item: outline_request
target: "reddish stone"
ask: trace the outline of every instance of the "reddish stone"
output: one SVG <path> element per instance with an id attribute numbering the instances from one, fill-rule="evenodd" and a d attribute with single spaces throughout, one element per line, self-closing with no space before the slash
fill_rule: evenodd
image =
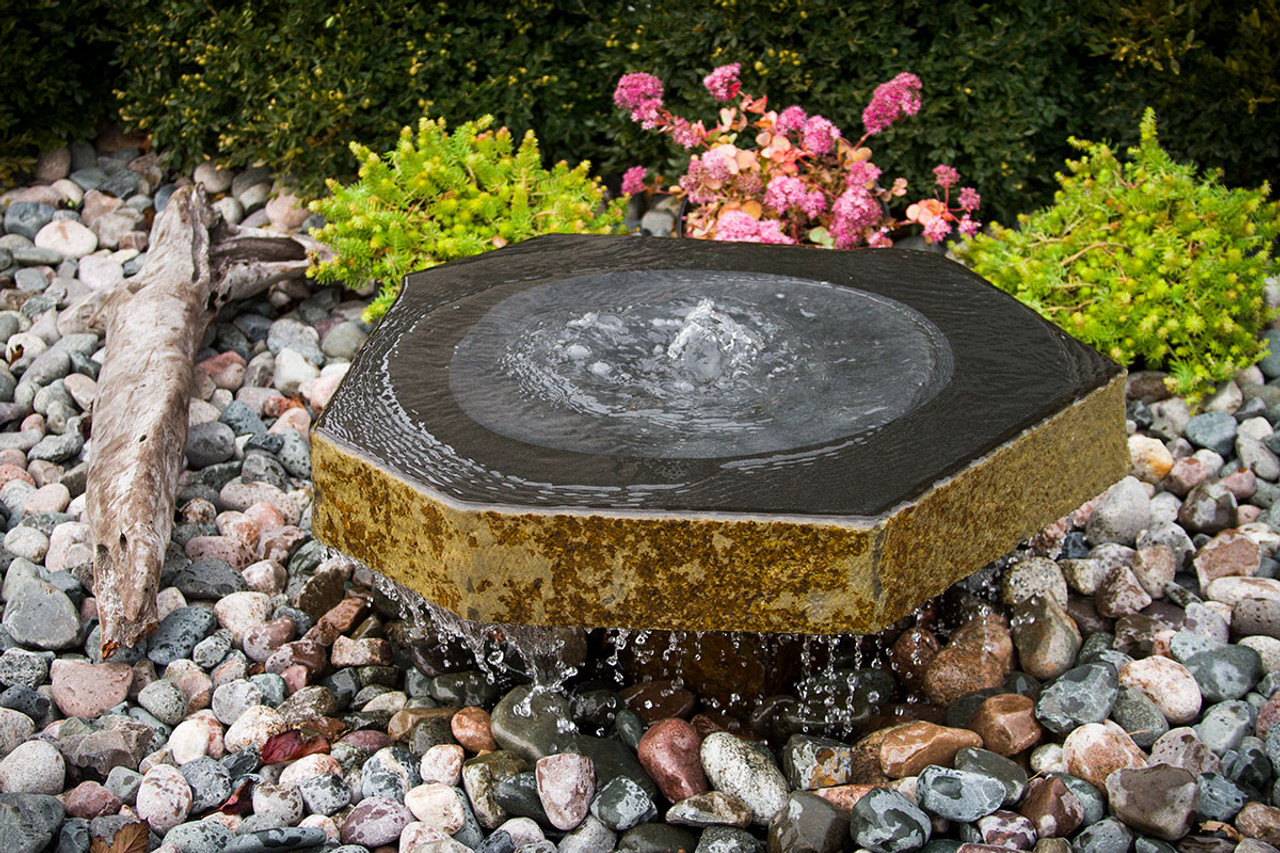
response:
<path id="1" fill-rule="evenodd" d="M 287 690 L 290 695 L 306 686 L 310 683 L 311 673 L 306 668 L 299 664 L 294 664 L 287 667 L 278 674 L 285 681 Z"/>
<path id="2" fill-rule="evenodd" d="M 857 801 L 876 786 L 865 784 L 850 784 L 814 789 L 809 792 L 819 796 L 831 803 L 846 813 L 850 812 Z"/>
<path id="3" fill-rule="evenodd" d="M 34 479 L 25 468 L 17 465 L 9 464 L 0 464 L 0 487 L 14 480 L 19 480 L 28 483 L 34 487 L 36 484 Z"/>
<path id="4" fill-rule="evenodd" d="M 1257 478 L 1255 472 L 1250 469 L 1242 468 L 1233 472 L 1219 480 L 1219 484 L 1229 491 L 1241 502 L 1248 500 L 1257 492 Z"/>
<path id="5" fill-rule="evenodd" d="M 296 632 L 296 623 L 291 617 L 285 616 L 249 628 L 245 633 L 242 644 L 244 653 L 252 660 L 263 663 L 270 658 L 274 652 L 294 637 Z"/>
<path id="6" fill-rule="evenodd" d="M 894 643 L 889 653 L 889 662 L 899 681 L 909 693 L 918 694 L 922 691 L 926 672 L 929 664 L 940 649 L 940 642 L 930 630 L 917 626 L 903 632 Z"/>
<path id="7" fill-rule="evenodd" d="M 393 744 L 392 738 L 386 733 L 374 730 L 358 730 L 344 735 L 339 741 L 361 749 L 366 750 L 372 753 Z"/>
<path id="8" fill-rule="evenodd" d="M 991 697 L 983 702 L 969 722 L 969 727 L 981 737 L 986 749 L 1005 756 L 1015 755 L 1037 744 L 1043 736 L 1043 731 L 1036 719 L 1034 703 L 1029 697 L 1010 693 Z"/>
<path id="9" fill-rule="evenodd" d="M 188 698 L 187 711 L 188 715 L 209 707 L 213 688 L 211 678 L 193 660 L 175 660 L 166 667 L 165 679 L 174 682 Z"/>
<path id="10" fill-rule="evenodd" d="M 489 712 L 479 707 L 462 707 L 450 720 L 452 734 L 457 742 L 466 749 L 476 753 L 496 750 L 498 747 L 492 733 Z"/>
<path id="11" fill-rule="evenodd" d="M 1063 756 L 1069 773 L 1083 779 L 1098 788 L 1103 789 L 1108 775 L 1121 768 L 1144 767 L 1147 763 L 1146 755 L 1119 726 L 1090 723 L 1078 727 L 1067 736 L 1063 744 Z"/>
<path id="12" fill-rule="evenodd" d="M 1040 838 L 1069 837 L 1084 821 L 1084 808 L 1077 797 L 1060 778 L 1053 776 L 1035 778 L 1030 780 L 1017 811 L 1033 823 Z"/>
<path id="13" fill-rule="evenodd" d="M 80 661 L 54 660 L 51 667 L 52 698 L 61 712 L 68 717 L 94 718 L 125 700 L 134 677 L 133 670 L 125 664 L 113 663 L 94 664 Z"/>
<path id="14" fill-rule="evenodd" d="M 924 688 L 929 700 L 938 705 L 948 706 L 965 694 L 999 685 L 1013 669 L 1014 647 L 1008 627 L 1003 618 L 994 614 L 975 617 L 954 633 L 948 644 L 937 653 L 930 662 L 925 673 Z"/>
<path id="15" fill-rule="evenodd" d="M 950 767 L 958 750 L 965 747 L 980 748 L 984 745 L 982 739 L 976 732 L 963 729 L 946 727 L 923 721 L 916 721 L 895 727 L 887 733 L 880 746 L 880 764 L 884 773 L 892 779 L 918 775 L 926 766 L 933 764 Z"/>
<path id="16" fill-rule="evenodd" d="M 1280 691 L 1270 697 L 1259 710 L 1255 726 L 1255 735 L 1261 739 L 1265 739 L 1271 726 L 1280 716 Z"/>
<path id="17" fill-rule="evenodd" d="M 1203 460 L 1193 457 L 1185 457 L 1176 461 L 1162 483 L 1164 489 L 1182 498 L 1212 474 L 1208 466 Z"/>
<path id="18" fill-rule="evenodd" d="M 1261 552 L 1257 543 L 1239 531 L 1232 529 L 1217 534 L 1196 553 L 1193 562 L 1203 592 L 1213 580 L 1223 577 L 1246 577 L 1255 575 L 1260 562 Z"/>
<path id="19" fill-rule="evenodd" d="M 669 718 L 655 723 L 644 733 L 637 747 L 639 760 L 669 802 L 674 803 L 709 790 L 700 759 L 701 739 L 691 724 L 681 719 Z"/>
<path id="20" fill-rule="evenodd" d="M 288 562 L 293 553 L 310 535 L 293 525 L 283 525 L 274 529 L 263 533 L 258 540 L 258 549 L 260 558 L 283 564 Z"/>
<path id="21" fill-rule="evenodd" d="M 327 655 L 324 647 L 317 643 L 304 639 L 282 644 L 264 663 L 265 671 L 271 673 L 281 673 L 290 666 L 301 665 L 313 674 L 321 672 L 327 664 Z"/>
<path id="22" fill-rule="evenodd" d="M 65 794 L 64 803 L 67 814 L 72 817 L 90 820 L 97 817 L 119 813 L 122 804 L 121 800 L 96 781 L 84 781 Z"/>
<path id="23" fill-rule="evenodd" d="M 196 367 L 208 375 L 217 387 L 233 391 L 238 390 L 243 383 L 245 372 L 246 363 L 243 357 L 233 350 L 229 350 L 198 363 Z"/>

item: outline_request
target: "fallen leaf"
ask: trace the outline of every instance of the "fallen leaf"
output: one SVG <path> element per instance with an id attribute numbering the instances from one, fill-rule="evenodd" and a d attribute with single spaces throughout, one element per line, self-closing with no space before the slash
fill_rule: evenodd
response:
<path id="1" fill-rule="evenodd" d="M 115 833 L 109 845 L 103 838 L 92 838 L 90 853 L 147 853 L 149 834 L 148 826 L 144 823 L 139 822 L 125 824 Z"/>

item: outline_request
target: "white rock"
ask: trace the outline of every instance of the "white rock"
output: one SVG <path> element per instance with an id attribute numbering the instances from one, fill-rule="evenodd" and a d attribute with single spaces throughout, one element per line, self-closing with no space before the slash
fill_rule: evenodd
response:
<path id="1" fill-rule="evenodd" d="M 14 748 L 0 763 L 0 787 L 7 793 L 34 793 L 56 795 L 62 793 L 65 780 L 65 762 L 57 748 L 45 741 L 30 740 Z"/>
<path id="2" fill-rule="evenodd" d="M 222 598 L 214 605 L 214 613 L 222 627 L 231 631 L 234 644 L 240 645 L 247 630 L 266 621 L 272 612 L 271 598 L 263 593 L 248 591 L 233 593 Z"/>
<path id="3" fill-rule="evenodd" d="M 1260 656 L 1264 673 L 1270 673 L 1280 669 L 1280 639 L 1263 635 L 1254 635 L 1241 638 L 1237 644 L 1253 648 Z"/>
<path id="4" fill-rule="evenodd" d="M 1266 578 L 1250 577 L 1223 577 L 1210 582 L 1205 591 L 1208 599 L 1233 607 L 1246 598 L 1258 598 L 1280 601 L 1280 581 Z"/>
<path id="5" fill-rule="evenodd" d="M 138 790 L 136 800 L 136 811 L 139 817 L 146 821 L 155 832 L 162 834 L 178 824 L 184 822 L 189 813 L 192 801 L 192 793 L 189 785 L 177 767 L 165 764 L 157 764 L 146 771 Z"/>
<path id="6" fill-rule="evenodd" d="M 455 788 L 439 783 L 426 783 L 410 789 L 405 795 L 404 804 L 417 819 L 440 830 L 450 836 L 464 825 L 466 816 L 465 809 Z"/>
<path id="7" fill-rule="evenodd" d="M 87 255 L 80 259 L 77 277 L 93 291 L 110 291 L 125 281 L 122 265 L 106 255 Z"/>
<path id="8" fill-rule="evenodd" d="M 230 189 L 234 175 L 232 171 L 220 167 L 211 161 L 205 161 L 195 168 L 192 178 L 195 183 L 202 184 L 210 195 L 216 195 L 225 192 Z"/>
<path id="9" fill-rule="evenodd" d="M 51 183 L 52 188 L 61 194 L 70 206 L 78 206 L 82 201 L 84 197 L 84 191 L 74 181 L 64 178 Z"/>
<path id="10" fill-rule="evenodd" d="M 79 259 L 94 252 L 98 247 L 98 238 L 91 230 L 79 222 L 71 219 L 50 221 L 37 233 L 34 242 L 37 247 L 57 251 L 65 258 Z"/>
<path id="11" fill-rule="evenodd" d="M 243 220 L 244 214 L 244 207 L 235 197 L 227 196 L 212 203 L 213 209 L 217 211 L 228 223 L 233 225 L 238 224 Z"/>
<path id="12" fill-rule="evenodd" d="M 284 723 L 279 713 L 269 706 L 257 705 L 249 708 L 243 713 L 229 726 L 224 735 L 224 744 L 227 752 L 238 752 L 250 746 L 261 748 L 271 736 L 283 730 Z"/>
<path id="13" fill-rule="evenodd" d="M 284 347 L 276 356 L 275 362 L 274 383 L 277 390 L 285 396 L 292 396 L 298 393 L 300 386 L 305 382 L 316 379 L 319 375 L 319 369 L 306 360 L 301 354 L 289 347 Z"/>

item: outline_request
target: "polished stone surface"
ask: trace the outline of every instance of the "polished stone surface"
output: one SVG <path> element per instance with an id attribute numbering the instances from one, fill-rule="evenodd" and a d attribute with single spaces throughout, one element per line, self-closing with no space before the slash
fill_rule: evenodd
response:
<path id="1" fill-rule="evenodd" d="M 961 267 L 933 254 L 891 250 L 842 252 L 683 240 L 552 236 L 415 274 L 353 365 L 313 434 L 316 536 L 465 617 L 487 621 L 591 626 L 834 633 L 876 631 L 1107 487 L 1127 471 L 1122 370 Z"/>

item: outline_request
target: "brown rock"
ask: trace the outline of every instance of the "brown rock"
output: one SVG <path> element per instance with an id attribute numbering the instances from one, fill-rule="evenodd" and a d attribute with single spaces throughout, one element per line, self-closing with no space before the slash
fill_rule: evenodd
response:
<path id="1" fill-rule="evenodd" d="M 479 707 L 471 706 L 460 709 L 451 719 L 451 731 L 456 741 L 466 749 L 476 753 L 495 750 L 499 748 L 492 734 L 489 712 Z"/>
<path id="2" fill-rule="evenodd" d="M 439 718 L 449 720 L 457 713 L 457 709 L 452 707 L 434 708 L 413 707 L 400 709 L 391 716 L 387 729 L 387 735 L 397 741 L 402 741 L 408 738 L 415 727 L 424 721 Z"/>
<path id="3" fill-rule="evenodd" d="M 976 732 L 963 729 L 946 727 L 923 721 L 916 721 L 895 727 L 887 733 L 880 746 L 880 767 L 889 778 L 900 778 L 917 775 L 930 763 L 950 767 L 957 751 L 965 747 L 982 748 L 982 739 Z"/>
<path id="4" fill-rule="evenodd" d="M 643 734 L 637 748 L 639 760 L 666 798 L 674 803 L 709 790 L 700 759 L 701 739 L 690 723 L 676 718 L 669 718 L 655 723 Z"/>
<path id="5" fill-rule="evenodd" d="M 1241 468 L 1221 478 L 1218 482 L 1235 496 L 1238 502 L 1246 501 L 1257 492 L 1257 476 L 1253 470 L 1246 468 Z M 1240 520 L 1237 513 L 1237 526 L 1246 523 Z"/>
<path id="6" fill-rule="evenodd" d="M 1242 835 L 1248 838 L 1258 839 L 1273 845 L 1280 845 L 1280 808 L 1268 806 L 1260 802 L 1253 801 L 1246 804 L 1236 816 L 1235 825 Z"/>
<path id="7" fill-rule="evenodd" d="M 1144 767 L 1148 763 L 1145 754 L 1119 726 L 1091 723 L 1080 726 L 1068 734 L 1063 744 L 1063 755 L 1069 773 L 1085 780 L 1099 789 L 1104 788 L 1107 776 L 1119 769 L 1126 767 Z"/>
<path id="8" fill-rule="evenodd" d="M 250 628 L 245 632 L 242 645 L 245 653 L 250 659 L 259 662 L 266 662 L 276 650 L 293 639 L 296 632 L 296 622 L 290 617 L 284 616 Z"/>
<path id="9" fill-rule="evenodd" d="M 194 661 L 183 659 L 172 661 L 165 669 L 165 679 L 174 682 L 188 698 L 187 714 L 191 715 L 200 710 L 209 707 L 213 688 L 211 679 Z"/>
<path id="10" fill-rule="evenodd" d="M 126 700 L 134 673 L 128 665 L 117 663 L 94 664 L 78 661 L 55 660 L 51 667 L 52 697 L 59 710 L 67 717 L 93 718 Z"/>
<path id="11" fill-rule="evenodd" d="M 281 673 L 293 665 L 301 665 L 314 675 L 324 669 L 327 662 L 327 656 L 324 647 L 318 643 L 304 639 L 283 644 L 265 661 L 264 668 L 267 673 Z"/>
<path id="12" fill-rule="evenodd" d="M 688 716 L 696 703 L 696 698 L 692 692 L 674 681 L 651 681 L 630 686 L 621 691 L 620 695 L 630 709 L 648 723 L 671 717 L 683 718 Z"/>
<path id="13" fill-rule="evenodd" d="M 1105 788 L 1112 811 L 1125 823 L 1145 834 L 1169 841 L 1180 839 L 1190 830 L 1193 814 L 1198 803 L 1197 777 L 1184 769 L 1162 764 L 1149 767 L 1119 769 L 1106 778 Z"/>
<path id="14" fill-rule="evenodd" d="M 1043 731 L 1036 719 L 1034 703 L 1029 697 L 1010 693 L 990 697 L 981 704 L 969 723 L 969 727 L 980 736 L 985 748 L 1000 755 L 1011 756 L 1021 752 L 1037 744 L 1043 736 Z"/>
<path id="15" fill-rule="evenodd" d="M 1131 569 L 1127 566 L 1116 566 L 1110 570 L 1095 593 L 1094 602 L 1099 614 L 1109 619 L 1138 613 L 1151 604 L 1152 598 L 1141 585 Z"/>
<path id="16" fill-rule="evenodd" d="M 1174 459 L 1162 441 L 1142 435 L 1136 434 L 1128 438 L 1132 475 L 1142 481 L 1158 485 L 1174 466 Z"/>
<path id="17" fill-rule="evenodd" d="M 1163 598 L 1165 585 L 1173 580 L 1176 570 L 1176 561 L 1172 550 L 1168 545 L 1158 544 L 1138 549 L 1132 568 L 1134 575 L 1145 591 L 1154 599 Z"/>
<path id="18" fill-rule="evenodd" d="M 938 705 L 947 706 L 967 693 L 999 685 L 1013 668 L 1014 649 L 1008 627 L 1001 616 L 989 614 L 972 619 L 954 633 L 949 643 L 935 655 L 926 670 L 924 688 L 929 700 Z"/>
<path id="19" fill-rule="evenodd" d="M 902 632 L 892 646 L 888 656 L 891 667 L 897 676 L 899 682 L 909 693 L 917 694 L 922 691 L 927 667 L 939 650 L 941 645 L 935 635 L 927 629 L 917 626 Z"/>
<path id="20" fill-rule="evenodd" d="M 876 786 L 868 784 L 851 784 L 815 789 L 810 792 L 825 799 L 846 813 L 850 812 L 858 800 Z"/>
<path id="21" fill-rule="evenodd" d="M 1059 777 L 1051 776 L 1032 779 L 1028 784 L 1018 810 L 1020 814 L 1032 821 L 1040 838 L 1066 837 L 1072 834 L 1084 820 L 1084 809 L 1078 798 Z"/>

